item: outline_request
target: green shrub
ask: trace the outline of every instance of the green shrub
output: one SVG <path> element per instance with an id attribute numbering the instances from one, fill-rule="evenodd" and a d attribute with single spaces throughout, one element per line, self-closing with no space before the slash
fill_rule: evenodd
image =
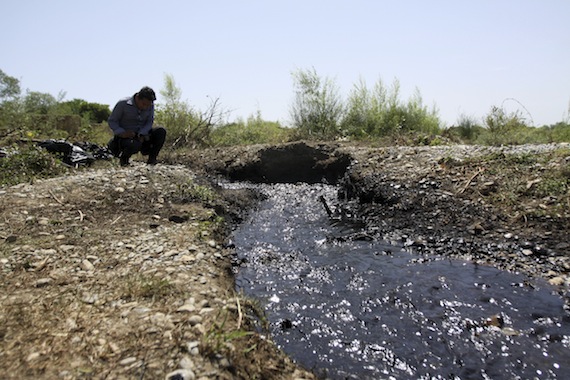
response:
<path id="1" fill-rule="evenodd" d="M 59 175 L 66 172 L 67 168 L 61 162 L 57 157 L 43 149 L 35 146 L 23 146 L 17 150 L 13 148 L 14 152 L 6 157 L 0 159 L 0 185 L 13 185 L 19 183 L 32 181 L 37 178 L 45 178 Z"/>
<path id="2" fill-rule="evenodd" d="M 277 122 L 272 122 L 263 120 L 259 111 L 256 116 L 251 115 L 246 122 L 238 119 L 236 122 L 224 125 L 213 130 L 210 139 L 211 144 L 215 146 L 249 145 L 256 144 L 277 144 L 289 141 L 292 137 L 293 130 L 289 128 L 284 128 Z"/>
<path id="3" fill-rule="evenodd" d="M 529 141 L 529 135 L 532 133 L 519 112 L 507 113 L 503 107 L 492 106 L 490 112 L 485 116 L 484 121 L 486 129 L 478 138 L 478 142 L 487 145 L 512 145 L 523 144 Z"/>
<path id="4" fill-rule="evenodd" d="M 314 69 L 310 70 L 300 70 L 293 73 L 296 90 L 295 99 L 290 111 L 293 124 L 301 138 L 328 139 L 333 139 L 339 137 L 341 133 L 340 124 L 344 111 L 344 107 L 338 91 L 338 87 L 332 79 L 326 78 L 324 80 L 319 77 Z"/>
<path id="5" fill-rule="evenodd" d="M 342 128 L 348 136 L 359 138 L 378 138 L 410 132 L 429 134 L 440 134 L 440 121 L 435 108 L 430 111 L 424 104 L 418 89 L 406 103 L 400 100 L 399 82 L 395 80 L 391 88 L 386 88 L 381 80 L 378 80 L 373 90 L 369 90 L 364 82 L 360 81 L 349 95 L 346 117 L 342 120 Z"/>
<path id="6" fill-rule="evenodd" d="M 168 130 L 166 144 L 176 148 L 182 148 L 188 146 L 205 146 L 210 144 L 210 135 L 215 128 L 222 124 L 225 117 L 228 112 L 222 109 L 219 98 L 212 99 L 208 108 L 204 111 L 197 110 L 193 108 L 186 102 L 181 100 L 181 89 L 177 87 L 173 76 L 169 74 L 165 74 L 164 83 L 165 88 L 160 91 L 162 98 L 161 103 L 157 104 L 155 116 L 155 124 L 165 127 Z"/>

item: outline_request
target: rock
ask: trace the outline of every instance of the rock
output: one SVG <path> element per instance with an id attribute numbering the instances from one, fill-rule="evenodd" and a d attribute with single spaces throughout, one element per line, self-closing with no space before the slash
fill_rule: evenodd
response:
<path id="1" fill-rule="evenodd" d="M 203 318 L 199 315 L 192 315 L 192 316 L 188 318 L 188 323 L 192 326 L 194 326 L 202 322 Z"/>
<path id="2" fill-rule="evenodd" d="M 479 222 L 474 222 L 470 227 L 469 225 L 468 230 L 471 234 L 478 235 L 484 232 L 485 230 L 481 223 Z"/>
<path id="3" fill-rule="evenodd" d="M 199 341 L 193 341 L 187 343 L 187 350 L 191 355 L 195 356 L 199 355 Z"/>
<path id="4" fill-rule="evenodd" d="M 479 191 L 481 194 L 486 196 L 496 191 L 497 190 L 497 186 L 495 182 L 493 181 L 488 181 L 484 183 L 483 183 Z"/>
<path id="5" fill-rule="evenodd" d="M 192 370 L 195 369 L 195 365 L 193 361 L 189 356 L 186 355 L 182 357 L 179 364 L 182 369 L 188 369 Z"/>
<path id="6" fill-rule="evenodd" d="M 159 312 L 154 314 L 150 317 L 150 321 L 157 326 L 163 328 L 168 329 L 172 329 L 175 327 L 171 319 L 171 317 L 163 313 Z"/>
<path id="7" fill-rule="evenodd" d="M 88 260 L 86 259 L 82 261 L 81 265 L 82 269 L 89 272 L 94 270 L 95 269 L 94 265 Z"/>
<path id="8" fill-rule="evenodd" d="M 180 369 L 175 371 L 174 371 L 166 375 L 165 380 L 193 380 L 195 379 L 195 375 L 193 371 L 189 369 Z"/>
<path id="9" fill-rule="evenodd" d="M 192 304 L 185 304 L 183 305 L 177 309 L 177 312 L 194 312 L 196 311 L 196 307 Z"/>
<path id="10" fill-rule="evenodd" d="M 135 357 L 129 357 L 124 359 L 119 362 L 120 365 L 125 366 L 135 363 L 137 360 L 137 358 Z"/>
<path id="11" fill-rule="evenodd" d="M 40 278 L 42 279 L 38 279 L 35 283 L 35 287 L 43 287 L 51 284 L 54 281 L 50 278 Z"/>
<path id="12" fill-rule="evenodd" d="M 37 352 L 33 352 L 27 356 L 26 361 L 29 362 L 33 361 L 37 359 L 41 356 L 41 354 Z"/>
<path id="13" fill-rule="evenodd" d="M 560 286 L 564 285 L 565 281 L 564 277 L 560 276 L 556 276 L 548 280 L 549 283 L 554 286 Z"/>
<path id="14" fill-rule="evenodd" d="M 54 249 L 41 249 L 35 252 L 41 255 L 53 255 L 57 254 L 57 251 Z"/>
<path id="15" fill-rule="evenodd" d="M 180 261 L 181 261 L 186 264 L 188 264 L 192 263 L 196 261 L 196 257 L 195 257 L 192 255 L 184 255 L 180 257 Z"/>
<path id="16" fill-rule="evenodd" d="M 505 327 L 501 329 L 501 331 L 504 335 L 509 336 L 516 336 L 520 335 L 520 332 L 512 328 L 508 327 Z"/>
<path id="17" fill-rule="evenodd" d="M 94 304 L 98 301 L 99 297 L 97 294 L 85 293 L 81 296 L 81 301 L 87 304 Z"/>
<path id="18" fill-rule="evenodd" d="M 175 223 L 183 223 L 189 220 L 188 216 L 183 216 L 173 215 L 171 216 L 170 216 L 168 220 Z"/>
<path id="19" fill-rule="evenodd" d="M 504 325 L 504 320 L 502 316 L 500 315 L 493 315 L 485 320 L 485 325 L 488 326 L 492 326 L 502 328 Z"/>

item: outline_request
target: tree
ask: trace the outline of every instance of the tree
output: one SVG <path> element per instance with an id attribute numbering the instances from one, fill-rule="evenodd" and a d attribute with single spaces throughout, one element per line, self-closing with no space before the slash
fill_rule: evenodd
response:
<path id="1" fill-rule="evenodd" d="M 156 122 L 163 125 L 168 131 L 168 139 L 172 142 L 172 146 L 183 146 L 191 143 L 205 145 L 209 143 L 210 134 L 215 127 L 222 124 L 227 113 L 221 108 L 219 98 L 213 99 L 207 109 L 202 112 L 195 110 L 186 102 L 181 100 L 181 90 L 176 84 L 174 78 L 171 74 L 165 74 L 164 79 L 164 87 L 160 92 L 164 100 L 164 104 L 160 104 L 157 108 L 156 115 Z"/>
<path id="2" fill-rule="evenodd" d="M 19 80 L 6 74 L 0 69 L 0 100 L 3 101 L 10 99 L 13 99 L 19 96 L 21 92 Z"/>
<path id="3" fill-rule="evenodd" d="M 74 99 L 72 100 L 58 103 L 57 110 L 57 114 L 69 114 L 78 115 L 85 119 L 91 123 L 101 123 L 105 121 L 109 118 L 111 112 L 108 105 L 90 102 L 80 99 Z"/>
<path id="4" fill-rule="evenodd" d="M 334 138 L 339 136 L 340 132 L 340 122 L 344 112 L 344 108 L 335 82 L 329 78 L 321 79 L 313 68 L 312 70 L 299 70 L 292 74 L 296 90 L 296 94 L 294 102 L 291 107 L 290 113 L 292 118 L 293 126 L 299 129 L 300 133 L 305 136 L 310 136 L 318 138 Z"/>
<path id="5" fill-rule="evenodd" d="M 43 93 L 34 91 L 28 91 L 23 101 L 24 107 L 24 112 L 32 114 L 48 114 L 51 109 L 58 103 L 56 98 L 52 95 L 47 93 Z"/>

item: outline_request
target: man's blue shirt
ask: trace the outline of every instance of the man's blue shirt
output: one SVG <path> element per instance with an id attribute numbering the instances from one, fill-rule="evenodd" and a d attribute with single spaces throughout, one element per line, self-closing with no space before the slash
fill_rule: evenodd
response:
<path id="1" fill-rule="evenodd" d="M 143 136 L 149 135 L 154 121 L 154 105 L 145 110 L 138 109 L 135 102 L 134 95 L 121 100 L 116 104 L 108 120 L 108 123 L 114 134 L 117 135 L 129 130 L 133 131 L 137 134 Z"/>

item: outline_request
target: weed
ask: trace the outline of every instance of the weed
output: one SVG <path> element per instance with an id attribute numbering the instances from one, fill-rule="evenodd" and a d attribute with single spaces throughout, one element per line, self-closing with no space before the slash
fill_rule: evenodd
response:
<path id="1" fill-rule="evenodd" d="M 149 298 L 154 299 L 168 296 L 176 293 L 176 287 L 169 281 L 167 279 L 154 277 L 149 277 L 142 275 L 138 275 L 128 278 L 124 283 L 124 285 L 121 290 L 122 296 L 127 299 Z"/>
<path id="2" fill-rule="evenodd" d="M 214 356 L 227 354 L 229 350 L 232 351 L 232 341 L 251 336 L 255 334 L 254 332 L 244 330 L 240 328 L 233 329 L 229 329 L 227 325 L 229 312 L 225 311 L 221 322 L 217 322 L 220 318 L 219 314 L 218 317 L 204 337 L 201 344 L 203 352 L 208 356 L 214 357 Z M 252 351 L 251 345 L 244 351 L 248 352 Z"/>
<path id="3" fill-rule="evenodd" d="M 190 180 L 189 181 L 178 183 L 176 193 L 172 195 L 174 199 L 180 203 L 193 202 L 197 201 L 205 203 L 209 203 L 215 201 L 217 197 L 216 193 L 209 187 L 197 184 Z"/>

